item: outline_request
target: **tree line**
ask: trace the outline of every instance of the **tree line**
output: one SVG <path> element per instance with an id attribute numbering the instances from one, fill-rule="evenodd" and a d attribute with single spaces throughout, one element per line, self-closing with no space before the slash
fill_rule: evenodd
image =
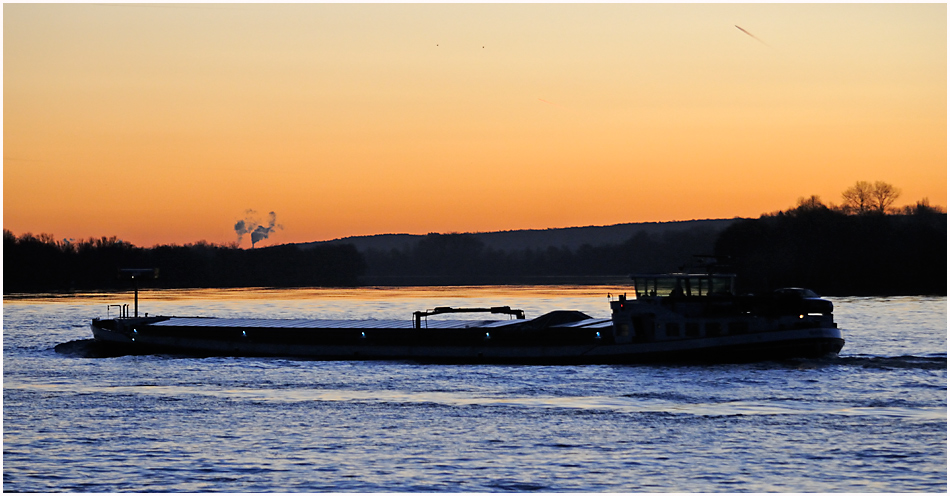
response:
<path id="1" fill-rule="evenodd" d="M 484 284 L 541 282 L 544 277 L 624 276 L 633 273 L 661 273 L 683 270 L 695 255 L 713 254 L 731 262 L 730 270 L 738 274 L 739 291 L 764 291 L 781 287 L 802 286 L 830 295 L 946 294 L 946 212 L 924 200 L 898 209 L 893 206 L 901 191 L 889 183 L 860 181 L 843 191 L 841 205 L 826 204 L 817 196 L 800 198 L 796 207 L 750 219 L 739 219 L 724 229 L 696 228 L 651 236 L 641 231 L 622 243 L 595 246 L 584 245 L 576 249 L 552 246 L 545 249 L 493 250 L 471 234 L 428 234 L 415 245 L 401 249 L 364 251 L 367 278 L 382 284 Z"/>
<path id="2" fill-rule="evenodd" d="M 182 246 L 170 245 L 140 248 L 112 237 L 92 238 L 78 242 L 59 241 L 49 234 L 17 236 L 4 229 L 4 293 L 123 288 L 130 287 L 130 277 L 119 272 L 122 268 L 159 268 L 159 278 L 144 283 L 151 288 L 268 286 L 273 287 L 348 286 L 363 283 L 398 285 L 452 285 L 544 282 L 550 277 L 579 278 L 594 276 L 625 276 L 628 272 L 673 270 L 696 251 L 712 251 L 719 229 L 706 227 L 667 232 L 659 236 L 650 236 L 641 232 L 622 243 L 596 246 L 586 244 L 576 249 L 552 246 L 544 249 L 494 250 L 470 234 L 429 234 L 406 250 L 368 250 L 361 254 L 351 245 L 320 245 L 304 248 L 291 244 L 247 250 L 202 242 Z"/>
<path id="3" fill-rule="evenodd" d="M 845 203 L 839 206 L 825 204 L 816 196 L 800 199 L 797 207 L 736 222 L 722 231 L 715 244 L 715 254 L 729 259 L 736 274 L 738 290 L 745 292 L 757 292 L 782 287 L 805 287 L 827 295 L 888 295 L 947 294 L 947 216 L 942 209 L 931 206 L 926 199 L 899 209 L 891 209 L 889 202 L 870 203 L 849 197 L 850 188 L 844 195 Z"/>
<path id="4" fill-rule="evenodd" d="M 143 283 L 143 287 L 175 288 L 228 287 L 254 287 L 353 286 L 365 268 L 363 258 L 352 245 L 321 246 L 306 250 L 299 249 L 296 245 L 283 245 L 247 250 L 202 242 L 184 245 L 161 245 L 150 248 L 141 248 L 113 237 L 91 238 L 77 242 L 58 240 L 48 234 L 17 236 L 9 230 L 4 230 L 4 264 L 3 293 L 63 291 L 97 289 L 125 289 L 131 287 L 130 276 L 119 273 L 121 268 L 159 268 L 158 278 Z"/>
<path id="5" fill-rule="evenodd" d="M 487 246 L 473 234 L 428 234 L 415 244 L 402 249 L 357 251 L 353 245 L 283 245 L 246 250 L 233 245 L 220 246 L 203 242 L 181 246 L 171 245 L 140 248 L 112 237 L 72 242 L 58 241 L 48 234 L 18 236 L 4 229 L 4 293 L 123 288 L 131 286 L 128 277 L 118 274 L 120 268 L 160 268 L 159 279 L 149 282 L 148 287 L 283 287 L 375 285 L 414 285 L 525 284 L 551 282 L 584 282 L 584 278 L 600 276 L 624 277 L 632 273 L 660 273 L 680 270 L 695 255 L 712 254 L 731 261 L 741 291 L 760 291 L 789 286 L 806 287 L 828 295 L 946 294 L 947 254 L 947 221 L 944 209 L 931 206 L 926 199 L 900 209 L 892 206 L 900 191 L 885 183 L 858 182 L 842 194 L 842 205 L 825 204 L 817 195 L 800 199 L 795 207 L 749 219 L 738 219 L 724 229 L 702 226 L 650 235 L 641 231 L 623 242 L 611 244 L 501 250 Z"/>

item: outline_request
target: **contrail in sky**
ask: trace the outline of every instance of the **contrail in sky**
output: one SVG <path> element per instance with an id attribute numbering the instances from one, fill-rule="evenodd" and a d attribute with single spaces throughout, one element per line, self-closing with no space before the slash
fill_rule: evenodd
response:
<path id="1" fill-rule="evenodd" d="M 559 106 L 561 105 L 551 102 L 550 102 L 541 98 L 538 98 L 539 101 L 552 105 Z"/>
<path id="2" fill-rule="evenodd" d="M 739 29 L 739 30 L 753 38 L 763 44 L 767 46 L 769 46 L 769 45 L 754 35 L 742 28 L 737 25 L 734 26 Z"/>

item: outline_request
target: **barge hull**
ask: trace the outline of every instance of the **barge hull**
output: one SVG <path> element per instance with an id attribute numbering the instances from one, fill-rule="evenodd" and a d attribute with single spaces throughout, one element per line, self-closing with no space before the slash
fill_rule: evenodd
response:
<path id="1" fill-rule="evenodd" d="M 284 322 L 284 327 L 267 327 L 222 325 L 215 319 L 206 319 L 192 325 L 174 325 L 176 320 L 153 318 L 109 329 L 108 321 L 93 322 L 92 329 L 95 338 L 129 354 L 148 354 L 163 353 L 196 356 L 260 356 L 293 357 L 317 360 L 406 360 L 428 363 L 586 364 L 611 364 L 665 362 L 730 363 L 797 358 L 816 358 L 836 354 L 845 343 L 838 328 L 806 328 L 708 338 L 614 344 L 609 338 L 610 320 L 593 318 L 587 323 L 525 331 L 504 322 L 444 322 L 436 329 L 416 329 L 402 323 L 361 321 L 362 327 L 336 328 L 295 327 L 293 323 Z"/>

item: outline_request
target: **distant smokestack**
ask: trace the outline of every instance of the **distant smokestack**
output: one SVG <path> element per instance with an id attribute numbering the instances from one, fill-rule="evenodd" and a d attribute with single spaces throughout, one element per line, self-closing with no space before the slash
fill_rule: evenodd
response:
<path id="1" fill-rule="evenodd" d="M 258 225 L 251 234 L 252 243 L 252 247 L 259 241 L 263 239 L 267 239 L 272 232 L 277 228 L 282 227 L 276 225 L 276 215 L 273 211 L 269 213 L 269 223 L 267 228 L 262 225 Z"/>
<path id="2" fill-rule="evenodd" d="M 274 211 L 269 212 L 269 221 L 267 226 L 262 225 L 256 217 L 256 211 L 249 209 L 245 212 L 246 218 L 237 222 L 234 226 L 235 231 L 238 236 L 238 244 L 241 243 L 244 234 L 251 233 L 252 248 L 260 241 L 267 238 L 277 229 L 282 229 L 283 227 L 276 223 L 276 215 Z"/>

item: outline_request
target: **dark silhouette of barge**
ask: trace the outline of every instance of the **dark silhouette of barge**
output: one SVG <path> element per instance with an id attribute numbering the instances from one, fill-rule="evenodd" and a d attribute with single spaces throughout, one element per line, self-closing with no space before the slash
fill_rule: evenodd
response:
<path id="1" fill-rule="evenodd" d="M 92 331 L 96 341 L 133 354 L 164 353 L 204 356 L 281 356 L 323 360 L 407 360 L 436 363 L 584 364 L 662 362 L 744 362 L 796 358 L 815 358 L 838 354 L 845 342 L 833 318 L 833 304 L 805 289 L 789 288 L 764 295 L 734 295 L 734 274 L 698 274 L 633 275 L 635 296 L 610 298 L 611 318 L 593 318 L 579 311 L 559 310 L 526 320 L 523 312 L 505 307 L 470 309 L 437 308 L 427 312 L 415 312 L 410 320 L 340 320 L 219 318 L 128 315 L 127 305 L 121 317 L 92 320 Z M 508 315 L 508 319 L 482 320 L 456 320 L 428 319 L 431 315 L 474 311 Z"/>

